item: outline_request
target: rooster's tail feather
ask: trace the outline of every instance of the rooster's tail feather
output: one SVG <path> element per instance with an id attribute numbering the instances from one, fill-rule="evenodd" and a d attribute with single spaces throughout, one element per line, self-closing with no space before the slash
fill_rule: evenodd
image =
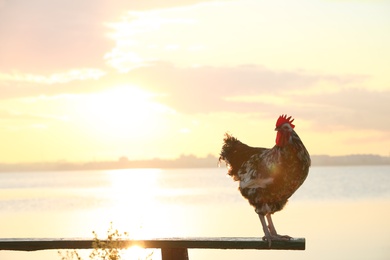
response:
<path id="1" fill-rule="evenodd" d="M 223 144 L 219 159 L 219 161 L 224 160 L 228 165 L 229 163 L 229 159 L 230 155 L 234 149 L 235 146 L 237 142 L 239 142 L 237 138 L 234 137 L 228 133 L 225 133 L 225 136 L 223 140 L 224 144 Z"/>
<path id="2" fill-rule="evenodd" d="M 238 171 L 244 162 L 245 162 L 254 154 L 263 152 L 267 148 L 259 148 L 251 147 L 243 143 L 228 133 L 226 133 L 224 139 L 223 138 L 224 143 L 220 154 L 219 161 L 224 160 L 228 167 L 228 174 L 233 177 L 234 180 L 239 180 Z"/>
<path id="3" fill-rule="evenodd" d="M 233 177 L 234 180 L 238 180 L 237 169 L 236 171 L 237 166 L 234 163 L 234 155 L 236 152 L 236 146 L 242 143 L 239 140 L 228 133 L 225 133 L 225 136 L 223 140 L 223 144 L 219 159 L 219 164 L 223 161 L 225 162 L 228 168 L 228 174 Z"/>

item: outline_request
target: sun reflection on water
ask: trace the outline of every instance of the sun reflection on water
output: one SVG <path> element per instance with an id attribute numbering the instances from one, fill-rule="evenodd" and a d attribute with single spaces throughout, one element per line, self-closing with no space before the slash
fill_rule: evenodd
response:
<path id="1" fill-rule="evenodd" d="M 138 259 L 147 260 L 151 259 L 155 260 L 160 259 L 162 258 L 158 256 L 160 254 L 155 253 L 155 250 L 148 250 L 143 248 L 139 246 L 134 246 L 122 251 L 120 255 L 121 255 L 121 259 L 132 260 L 140 260 Z"/>
<path id="2" fill-rule="evenodd" d="M 161 173 L 161 169 L 126 169 L 122 170 L 108 171 L 107 174 L 111 183 L 111 195 L 114 202 L 114 207 L 122 208 L 131 205 L 132 208 L 140 210 L 144 210 L 151 207 L 151 205 L 156 203 L 155 197 L 159 188 L 158 186 L 157 179 Z"/>
<path id="3" fill-rule="evenodd" d="M 155 224 L 158 219 L 158 212 L 162 207 L 157 198 L 160 188 L 158 182 L 162 170 L 158 169 L 127 169 L 123 170 L 119 170 L 107 171 L 106 174 L 110 183 L 110 187 L 106 194 L 110 199 L 111 203 L 108 209 L 110 212 L 111 221 L 121 230 L 129 233 L 130 238 L 136 238 L 138 239 L 157 236 L 164 227 Z M 153 230 L 150 229 L 153 225 Z"/>
<path id="4" fill-rule="evenodd" d="M 99 211 L 103 214 L 97 213 L 95 221 L 104 226 L 107 221 L 112 222 L 114 228 L 121 233 L 126 232 L 129 239 L 144 239 L 158 236 L 161 232 L 159 225 L 155 225 L 156 209 L 162 209 L 157 197 L 160 188 L 158 183 L 162 170 L 158 169 L 124 169 L 118 170 L 105 171 L 107 183 L 107 189 L 103 189 L 105 194 L 99 194 L 105 197 L 110 201 L 109 205 Z M 155 249 L 144 249 L 140 245 L 136 245 L 121 251 L 120 255 L 122 259 L 159 259 L 159 253 L 155 253 Z M 98 230 L 102 230 L 101 226 Z"/>

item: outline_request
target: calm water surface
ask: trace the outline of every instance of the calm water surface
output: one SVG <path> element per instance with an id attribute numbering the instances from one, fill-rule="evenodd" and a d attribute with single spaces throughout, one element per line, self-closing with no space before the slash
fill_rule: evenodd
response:
<path id="1" fill-rule="evenodd" d="M 213 236 L 263 236 L 260 223 L 253 210 L 237 191 L 237 184 L 228 177 L 224 168 L 208 169 L 141 169 L 97 171 L 41 172 L 17 173 L 0 173 L 0 199 L 1 237 L 91 237 L 94 230 L 104 238 L 110 222 L 120 231 L 128 231 L 132 237 Z M 284 210 L 275 214 L 274 221 L 278 232 L 296 237 L 306 237 L 306 250 L 297 252 L 293 251 L 219 250 L 190 250 L 190 259 L 257 259 L 264 257 L 279 259 L 390 259 L 390 226 L 387 221 L 390 217 L 390 166 L 363 166 L 359 167 L 312 167 L 308 178 L 302 187 L 294 195 Z M 60 259 L 55 251 L 30 252 L 26 253 L 1 251 L 0 259 Z M 154 259 L 159 259 L 157 252 Z"/>

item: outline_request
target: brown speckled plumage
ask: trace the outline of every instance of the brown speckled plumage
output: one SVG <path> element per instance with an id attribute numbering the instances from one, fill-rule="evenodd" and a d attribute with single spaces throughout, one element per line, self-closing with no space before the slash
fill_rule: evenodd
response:
<path id="1" fill-rule="evenodd" d="M 229 134 L 225 134 L 224 143 L 219 159 L 225 161 L 228 167 L 228 173 L 235 181 L 239 181 L 239 189 L 243 197 L 245 197 L 254 208 L 260 217 L 272 214 L 283 209 L 291 195 L 300 187 L 307 177 L 311 162 L 309 154 L 299 137 L 294 130 L 294 126 L 290 120 L 291 117 L 281 116 L 278 120 L 276 125 L 277 135 L 276 145 L 271 149 L 250 147 Z M 275 230 L 270 230 L 272 235 L 267 237 L 267 230 L 264 230 L 266 237 L 270 241 L 282 237 L 277 235 Z"/>

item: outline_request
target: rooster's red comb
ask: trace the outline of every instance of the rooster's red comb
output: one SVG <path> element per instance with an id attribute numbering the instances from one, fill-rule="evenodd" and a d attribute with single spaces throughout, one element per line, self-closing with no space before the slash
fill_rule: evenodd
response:
<path id="1" fill-rule="evenodd" d="M 280 115 L 276 123 L 276 128 L 277 128 L 281 126 L 286 123 L 289 123 L 292 128 L 296 127 L 295 126 L 295 125 L 291 123 L 295 120 L 294 119 L 290 120 L 291 118 L 291 116 L 287 117 L 287 115 Z"/>

